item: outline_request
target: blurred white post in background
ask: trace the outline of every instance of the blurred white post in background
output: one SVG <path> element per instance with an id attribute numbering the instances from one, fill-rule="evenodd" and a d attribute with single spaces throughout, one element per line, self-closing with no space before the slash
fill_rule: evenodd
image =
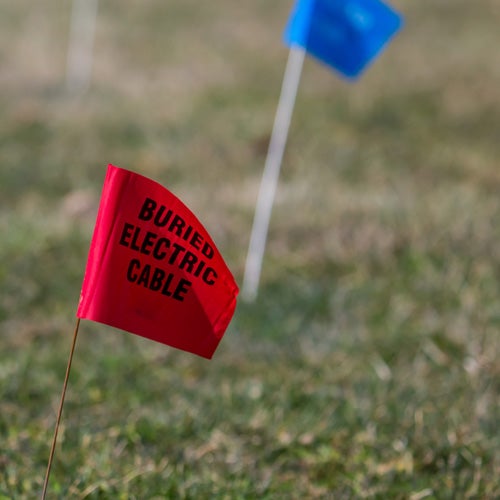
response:
<path id="1" fill-rule="evenodd" d="M 242 290 L 242 299 L 252 302 L 256 298 L 258 289 L 269 224 L 283 156 L 303 65 L 305 54 L 304 49 L 298 46 L 291 46 L 284 76 L 279 100 L 259 192 L 246 262 Z"/>
<path id="2" fill-rule="evenodd" d="M 66 79 L 67 87 L 70 93 L 82 93 L 86 91 L 90 83 L 92 70 L 93 56 L 93 51 L 98 5 L 98 0 L 73 0 L 67 57 L 67 66 Z"/>

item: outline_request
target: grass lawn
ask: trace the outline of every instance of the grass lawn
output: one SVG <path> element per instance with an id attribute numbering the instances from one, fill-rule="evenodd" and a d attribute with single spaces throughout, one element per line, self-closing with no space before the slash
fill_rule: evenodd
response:
<path id="1" fill-rule="evenodd" d="M 491 499 L 500 497 L 500 336 L 500 29 L 500 7 L 495 0 L 393 1 L 407 21 L 404 30 L 356 84 L 347 83 L 311 59 L 306 59 L 272 218 L 258 299 L 252 304 L 242 302 L 212 362 L 97 324 L 82 321 L 47 498 L 104 499 L 243 499 L 264 498 Z M 106 165 L 110 162 L 156 179 L 178 195 L 202 220 L 241 285 L 254 208 L 287 55 L 280 36 L 293 2 L 256 0 L 252 2 L 174 0 L 100 1 L 91 86 L 84 95 L 68 95 L 65 88 L 66 54 L 71 2 L 7 0 L 0 10 L 0 500 L 40 497 L 73 329 L 79 293 Z"/>

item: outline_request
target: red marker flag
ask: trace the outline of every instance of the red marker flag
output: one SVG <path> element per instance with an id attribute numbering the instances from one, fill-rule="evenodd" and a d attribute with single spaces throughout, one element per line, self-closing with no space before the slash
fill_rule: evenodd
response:
<path id="1" fill-rule="evenodd" d="M 105 180 L 82 288 L 77 317 L 102 323 L 208 358 L 212 357 L 234 313 L 238 288 L 231 273 L 208 233 L 193 213 L 173 194 L 156 182 L 138 174 L 109 165 Z"/>

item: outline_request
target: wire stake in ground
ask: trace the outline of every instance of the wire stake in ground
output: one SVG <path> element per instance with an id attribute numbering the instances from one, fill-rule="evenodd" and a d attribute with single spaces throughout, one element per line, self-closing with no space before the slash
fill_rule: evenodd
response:
<path id="1" fill-rule="evenodd" d="M 53 460 L 60 422 L 69 376 L 78 333 L 80 318 L 77 318 L 75 329 L 66 371 L 63 387 L 58 410 L 56 422 L 53 439 L 48 462 L 44 483 L 41 499 L 44 500 L 46 496 L 47 488 L 50 476 L 50 473 Z"/>

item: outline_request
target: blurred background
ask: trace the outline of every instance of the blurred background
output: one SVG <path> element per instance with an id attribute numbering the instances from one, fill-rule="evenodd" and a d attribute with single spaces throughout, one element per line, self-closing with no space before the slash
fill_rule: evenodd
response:
<path id="1" fill-rule="evenodd" d="M 212 362 L 88 321 L 81 324 L 49 489 L 49 498 L 69 498 L 494 498 L 500 496 L 499 369 L 500 187 L 500 3 L 495 0 L 392 1 L 392 5 L 405 16 L 405 27 L 357 83 L 349 84 L 310 58 L 305 61 L 270 228 L 259 295 L 256 303 L 242 303 Z M 106 166 L 109 162 L 156 179 L 180 197 L 200 217 L 241 285 L 253 213 L 287 56 L 281 38 L 293 1 L 104 0 L 98 3 L 90 80 L 77 84 L 67 77 L 72 1 L 2 0 L 0 12 L 0 498 L 37 498 L 43 483 L 85 264 Z"/>

